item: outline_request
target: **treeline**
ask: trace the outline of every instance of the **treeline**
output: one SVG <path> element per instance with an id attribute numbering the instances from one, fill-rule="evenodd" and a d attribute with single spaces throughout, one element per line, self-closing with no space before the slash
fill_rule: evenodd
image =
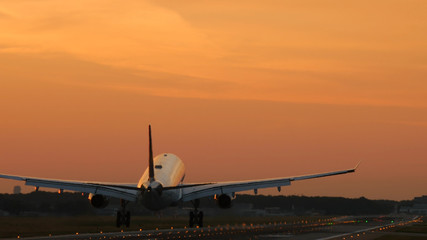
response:
<path id="1" fill-rule="evenodd" d="M 379 214 L 386 214 L 391 213 L 396 210 L 399 202 L 388 200 L 370 200 L 362 197 L 354 199 L 339 197 L 318 197 L 296 196 L 265 196 L 261 195 L 257 196 L 249 195 L 240 195 L 235 199 L 236 203 L 251 203 L 255 209 L 261 209 L 278 207 L 282 210 L 296 213 L 296 214 L 308 212 L 315 212 L 327 215 L 356 215 Z"/>
<path id="2" fill-rule="evenodd" d="M 276 196 L 254 195 L 237 195 L 237 198 L 232 202 L 235 208 L 251 206 L 254 209 L 264 210 L 265 209 L 274 209 L 292 214 L 301 215 L 315 213 L 326 215 L 356 215 L 379 214 L 386 214 L 394 212 L 401 203 L 389 200 L 371 200 L 364 198 L 351 199 L 340 197 L 317 197 L 295 196 Z M 0 215 L 29 215 L 33 214 L 42 215 L 74 215 L 97 214 L 113 214 L 119 206 L 119 201 L 116 199 L 112 199 L 107 209 L 99 210 L 92 207 L 87 198 L 87 196 L 80 193 L 70 193 L 66 192 L 62 194 L 38 191 L 27 194 L 0 194 Z M 201 208 L 217 208 L 214 198 L 206 198 L 201 200 Z M 151 213 L 140 206 L 134 203 L 129 206 L 136 215 L 145 215 Z M 179 207 L 191 207 L 191 203 L 187 203 Z"/>
<path id="3" fill-rule="evenodd" d="M 8 213 L 12 215 L 29 215 L 33 214 L 42 215 L 74 215 L 91 214 L 95 213 L 94 209 L 90 204 L 86 196 L 84 196 L 80 193 L 70 193 L 66 192 L 61 194 L 49 192 L 38 191 L 27 194 L 0 194 L 0 208 L 4 213 Z"/>

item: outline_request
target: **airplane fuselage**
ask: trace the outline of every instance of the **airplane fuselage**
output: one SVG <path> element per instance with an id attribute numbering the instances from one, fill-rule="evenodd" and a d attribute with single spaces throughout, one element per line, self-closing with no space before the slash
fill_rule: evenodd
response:
<path id="1" fill-rule="evenodd" d="M 185 175 L 185 167 L 182 161 L 176 155 L 168 153 L 163 153 L 155 157 L 153 161 L 154 163 L 154 172 L 155 180 L 149 180 L 149 169 L 146 170 L 140 179 L 138 185 L 139 188 L 144 189 L 141 193 L 140 199 L 142 204 L 148 209 L 153 210 L 159 210 L 168 207 L 172 205 L 176 205 L 182 196 L 182 190 L 178 189 L 166 191 L 162 191 L 164 187 L 175 187 L 183 182 Z"/>

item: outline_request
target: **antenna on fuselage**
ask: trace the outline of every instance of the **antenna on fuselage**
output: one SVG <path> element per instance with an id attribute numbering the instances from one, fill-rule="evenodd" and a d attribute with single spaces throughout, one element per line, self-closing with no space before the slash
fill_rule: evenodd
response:
<path id="1" fill-rule="evenodd" d="M 152 144 L 151 129 L 151 125 L 149 125 L 149 180 L 150 182 L 155 181 L 154 176 L 154 168 L 153 155 Z"/>

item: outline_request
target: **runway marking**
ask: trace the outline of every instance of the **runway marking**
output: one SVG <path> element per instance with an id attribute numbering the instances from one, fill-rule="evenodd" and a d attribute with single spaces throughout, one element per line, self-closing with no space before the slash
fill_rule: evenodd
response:
<path id="1" fill-rule="evenodd" d="M 336 235 L 323 238 L 317 239 L 320 240 L 326 240 L 342 237 L 359 233 L 373 230 L 387 226 L 389 226 L 390 225 L 385 225 L 383 226 L 378 226 L 370 228 L 366 228 L 366 229 L 359 230 L 352 232 L 341 234 Z"/>
<path id="2" fill-rule="evenodd" d="M 267 235 L 259 235 L 259 237 L 264 238 L 288 238 L 293 237 L 296 235 L 286 234 L 271 234 Z"/>
<path id="3" fill-rule="evenodd" d="M 401 223 L 396 223 L 379 226 L 377 226 L 369 228 L 359 230 L 351 232 L 340 234 L 332 236 L 321 238 L 317 239 L 320 240 L 326 240 L 343 237 L 355 234 L 364 233 L 362 232 L 367 232 L 378 229 L 386 228 L 392 226 L 396 226 L 403 223 L 403 222 L 399 222 Z M 410 223 L 411 221 L 408 222 L 404 222 L 405 225 L 406 224 Z"/>

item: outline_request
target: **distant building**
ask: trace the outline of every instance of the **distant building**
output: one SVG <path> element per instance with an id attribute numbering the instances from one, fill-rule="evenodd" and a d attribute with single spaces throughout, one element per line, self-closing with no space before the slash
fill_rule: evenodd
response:
<path id="1" fill-rule="evenodd" d="M 420 204 L 427 204 L 427 195 L 424 195 L 420 197 L 415 197 L 413 201 L 415 202 L 413 203 Z"/>
<path id="2" fill-rule="evenodd" d="M 413 206 L 412 207 L 412 213 L 423 214 L 427 214 L 427 195 L 425 195 L 423 196 L 414 198 L 413 202 L 414 202 Z"/>
<path id="3" fill-rule="evenodd" d="M 413 201 L 411 202 L 413 203 L 412 206 L 401 207 L 400 212 L 415 214 L 427 214 L 427 195 L 425 195 L 420 197 L 415 197 Z"/>
<path id="4" fill-rule="evenodd" d="M 21 194 L 21 187 L 19 186 L 15 186 L 13 189 L 13 193 L 16 194 Z"/>

